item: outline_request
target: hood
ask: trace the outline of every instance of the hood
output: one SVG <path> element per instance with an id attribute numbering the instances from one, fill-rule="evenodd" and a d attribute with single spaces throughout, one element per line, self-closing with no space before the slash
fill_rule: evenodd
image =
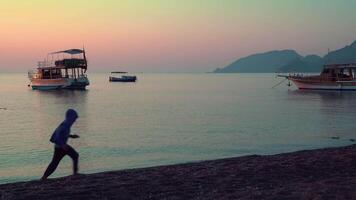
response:
<path id="1" fill-rule="evenodd" d="M 70 123 L 71 124 L 75 123 L 74 122 L 78 117 L 78 116 L 77 112 L 73 109 L 68 109 L 66 113 L 66 121 Z"/>

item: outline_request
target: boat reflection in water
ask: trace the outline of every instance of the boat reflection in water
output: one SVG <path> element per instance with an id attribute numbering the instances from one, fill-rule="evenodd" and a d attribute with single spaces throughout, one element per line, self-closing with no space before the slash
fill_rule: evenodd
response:
<path id="1" fill-rule="evenodd" d="M 71 49 L 67 50 L 50 53 L 48 54 L 46 59 L 38 63 L 38 68 L 35 70 L 29 71 L 28 76 L 31 82 L 30 85 L 34 90 L 44 90 L 67 89 L 72 89 L 85 90 L 87 85 L 89 85 L 89 81 L 86 74 L 87 68 L 87 61 L 84 49 Z"/>

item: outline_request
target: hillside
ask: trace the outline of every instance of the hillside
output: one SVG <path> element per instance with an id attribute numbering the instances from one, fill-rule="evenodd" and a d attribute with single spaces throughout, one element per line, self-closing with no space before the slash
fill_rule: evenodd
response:
<path id="1" fill-rule="evenodd" d="M 264 73 L 287 72 L 320 72 L 324 64 L 356 62 L 356 41 L 349 45 L 348 45 L 343 48 L 330 52 L 323 57 L 316 55 L 308 55 L 304 57 L 300 55 L 295 51 L 291 50 L 271 51 L 263 53 L 255 54 L 245 57 L 239 59 L 223 68 L 217 68 L 213 73 Z"/>
<path id="2" fill-rule="evenodd" d="M 239 59 L 231 64 L 222 69 L 218 69 L 213 72 L 220 73 L 249 73 L 274 72 L 279 68 L 296 59 L 302 57 L 293 50 L 282 50 L 280 51 L 273 51 L 257 54 L 252 55 Z"/>

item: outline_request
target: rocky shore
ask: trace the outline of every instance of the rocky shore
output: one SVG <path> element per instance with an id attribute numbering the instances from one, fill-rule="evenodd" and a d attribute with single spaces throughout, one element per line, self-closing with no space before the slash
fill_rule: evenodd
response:
<path id="1" fill-rule="evenodd" d="M 356 145 L 344 147 L 301 151 L 276 155 L 262 156 L 256 155 L 183 164 L 116 171 L 65 177 L 40 181 L 23 182 L 0 185 L 0 199 L 285 199 L 356 199 Z"/>

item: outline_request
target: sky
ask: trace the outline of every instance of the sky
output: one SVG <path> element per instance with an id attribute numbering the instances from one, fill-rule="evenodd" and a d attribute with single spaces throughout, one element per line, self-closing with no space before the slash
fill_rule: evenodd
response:
<path id="1" fill-rule="evenodd" d="M 325 55 L 327 51 L 344 47 L 356 40 L 356 1 L 352 0 L 74 0 L 0 0 L 0 72 L 9 71 L 27 72 L 28 69 L 36 68 L 37 61 L 42 60 L 50 52 L 66 49 L 85 47 L 89 63 L 89 71 L 98 71 L 123 70 L 135 72 L 206 72 L 226 65 L 241 57 L 255 53 L 278 49 L 294 49 L 302 55 L 312 54 Z"/>

